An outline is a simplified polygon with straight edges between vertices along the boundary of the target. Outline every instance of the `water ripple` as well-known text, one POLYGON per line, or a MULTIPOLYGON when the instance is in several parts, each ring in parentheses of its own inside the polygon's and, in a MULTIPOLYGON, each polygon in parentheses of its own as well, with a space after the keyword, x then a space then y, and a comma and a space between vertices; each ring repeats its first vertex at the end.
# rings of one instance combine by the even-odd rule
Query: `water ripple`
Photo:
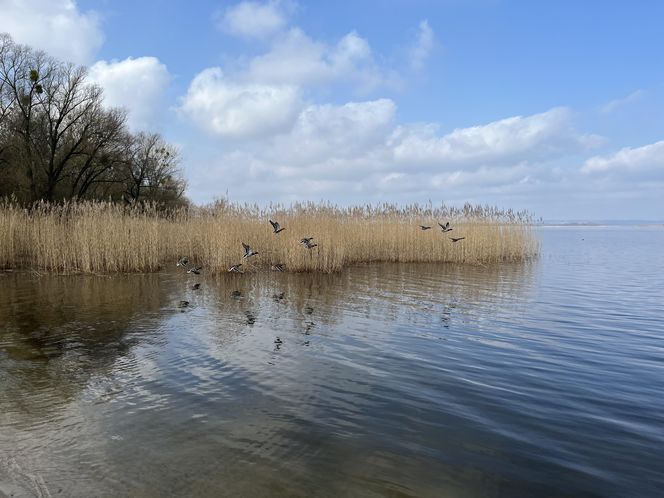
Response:
POLYGON ((531 264, 472 268, 449 265, 375 265, 354 268, 337 275, 285 274, 200 276, 201 290, 192 292, 190 278, 184 273, 106 277, 65 277, 4 274, 0 295, 0 493, 17 496, 114 496, 130 494, 144 496, 386 496, 655 496, 664 483, 664 397, 664 293, 662 281, 664 231, 645 228, 630 230, 541 229, 543 255, 531 264))

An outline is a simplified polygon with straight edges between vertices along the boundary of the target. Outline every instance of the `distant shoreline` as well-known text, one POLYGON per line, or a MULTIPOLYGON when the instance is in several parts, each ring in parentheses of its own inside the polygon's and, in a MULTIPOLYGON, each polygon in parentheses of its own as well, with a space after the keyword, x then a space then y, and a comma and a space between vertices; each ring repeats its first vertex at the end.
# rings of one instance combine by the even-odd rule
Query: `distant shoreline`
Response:
POLYGON ((597 227, 664 227, 664 221, 646 221, 637 220, 633 221, 556 221, 544 222, 537 225, 537 226, 548 227, 586 227, 590 228, 597 227))

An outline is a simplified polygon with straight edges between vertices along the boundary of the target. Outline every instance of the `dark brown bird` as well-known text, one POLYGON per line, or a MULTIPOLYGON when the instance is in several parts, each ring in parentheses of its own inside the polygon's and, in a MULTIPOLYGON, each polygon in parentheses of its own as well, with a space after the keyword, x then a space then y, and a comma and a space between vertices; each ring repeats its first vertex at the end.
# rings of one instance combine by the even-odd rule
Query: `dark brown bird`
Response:
POLYGON ((301 244, 308 249, 311 249, 318 246, 310 241, 312 241, 314 237, 310 237, 308 238, 304 238, 300 240, 300 244, 301 244))
POLYGON ((282 228, 279 223, 275 221, 269 220, 269 221, 273 228, 273 232, 276 234, 286 229, 284 228, 282 228))
POLYGON ((449 227, 450 224, 448 220, 445 225, 438 223, 444 233, 447 232, 451 231, 454 229, 449 227))
POLYGON ((283 272, 285 271, 285 265, 283 264, 276 264, 271 266, 272 271, 283 272))
POLYGON ((427 230, 431 229, 431 226, 428 226, 420 225, 421 230, 427 230))
POLYGON ((197 275, 201 273, 200 272, 202 268, 202 266, 194 266, 188 270, 187 273, 192 273, 197 275))
POLYGON ((196 290, 200 289, 201 284, 200 283, 196 283, 192 286, 192 290, 196 290))
POLYGON ((450 240, 454 243, 458 242, 465 239, 465 237, 454 238, 450 237, 450 240))

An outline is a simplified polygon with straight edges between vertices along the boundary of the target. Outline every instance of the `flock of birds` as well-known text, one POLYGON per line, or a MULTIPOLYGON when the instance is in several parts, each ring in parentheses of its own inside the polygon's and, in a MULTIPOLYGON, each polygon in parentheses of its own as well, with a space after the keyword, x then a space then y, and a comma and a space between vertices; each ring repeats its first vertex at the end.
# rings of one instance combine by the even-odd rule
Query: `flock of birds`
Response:
MULTIPOLYGON (((181 256, 176 263, 176 267, 184 268, 188 274, 200 275, 203 266, 193 264, 189 267, 189 260, 187 256, 181 256)), ((242 259, 248 259, 259 254, 259 252, 255 250, 249 245, 243 242, 242 244, 244 252, 242 259)), ((319 246, 313 242, 314 237, 304 237, 298 241, 305 249, 310 250, 319 246)), ((278 234, 286 229, 277 222, 269 219, 274 234, 278 234)), ((230 266, 227 271, 230 273, 245 273, 242 268, 243 264, 239 263, 230 266)), ((279 263, 271 266, 271 271, 284 272, 287 267, 283 264, 279 263)), ((444 224, 438 223, 443 233, 452 232, 449 221, 444 224)), ((189 301, 181 300, 178 305, 183 313, 189 306, 189 301)), ((255 316, 247 311, 247 323, 251 324, 255 323, 255 316)), ((283 342, 279 336, 274 339, 275 349, 279 349, 283 342)), ((278 302, 284 299, 284 292, 280 294, 276 294, 272 297, 278 302)), ((453 244, 465 239, 464 237, 449 237, 453 244)), ((308 322, 305 330, 305 334, 309 334, 314 322, 308 322)), ((194 283, 191 288, 194 292, 201 288, 201 283, 194 283)), ((231 295, 235 298, 241 298, 242 294, 240 291, 234 291, 231 295)), ((430 230, 432 226, 419 225, 421 231, 430 230)), ((307 307, 304 312, 311 315, 313 308, 307 307)), ((304 343, 308 345, 308 340, 304 343)))
MULTIPOLYGON (((175 266, 185 268, 187 273, 199 275, 202 269, 201 265, 193 265, 189 267, 189 259, 185 256, 181 256, 175 266)), ((313 242, 314 237, 303 237, 298 243, 309 251, 319 245, 313 242)), ((248 259, 259 254, 259 252, 254 250, 251 246, 242 242, 244 253, 241 259, 248 259)), ((278 234, 286 229, 277 222, 269 219, 274 234, 278 234)), ((242 268, 243 264, 239 263, 230 266, 227 271, 230 273, 245 273, 242 268)), ((453 230, 449 221, 444 224, 438 223, 443 233, 451 232, 453 230)), ((283 263, 271 265, 271 271, 284 272, 286 268, 283 263)), ((465 239, 465 237, 449 237, 454 244, 465 239)), ((432 226, 420 225, 421 231, 430 230, 432 226)), ((192 286, 192 290, 196 290, 200 289, 201 283, 196 283, 192 286)), ((181 307, 186 307, 189 303, 185 301, 180 302, 181 307)))
MULTIPOLYGON (((443 233, 447 233, 453 230, 454 229, 450 227, 450 225, 449 221, 443 225, 442 223, 438 223, 439 227, 440 226, 443 233)), ((450 240, 454 243, 458 242, 465 239, 465 237, 450 237, 450 240)), ((423 231, 428 230, 432 228, 431 226, 421 225, 420 226, 421 230, 423 231)))
MULTIPOLYGON (((199 275, 202 269, 201 265, 193 265, 189 267, 189 260, 187 256, 181 256, 175 266, 185 268, 186 272, 199 275)), ((307 249, 310 250, 319 245, 312 242, 315 237, 304 237, 298 242, 307 249)), ((243 259, 248 259, 253 256, 260 254, 244 242, 242 244, 244 251, 243 259)), ((268 220, 272 226, 274 234, 278 234, 286 229, 276 221, 268 220)), ((243 264, 239 263, 230 266, 227 271, 231 273, 245 273, 242 268, 243 264)), ((286 268, 285 264, 279 263, 271 266, 272 271, 284 272, 286 268)), ((201 283, 196 283, 192 286, 192 290, 200 290, 201 283)), ((180 301, 180 307, 188 307, 189 301, 180 301)))

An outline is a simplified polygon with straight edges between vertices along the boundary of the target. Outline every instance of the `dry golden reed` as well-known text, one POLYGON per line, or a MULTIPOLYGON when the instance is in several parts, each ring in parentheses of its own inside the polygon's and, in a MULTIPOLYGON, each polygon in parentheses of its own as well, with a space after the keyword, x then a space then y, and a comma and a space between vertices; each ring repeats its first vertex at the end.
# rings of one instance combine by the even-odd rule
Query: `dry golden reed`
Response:
POLYGON ((224 272, 233 264, 242 263, 246 271, 265 269, 274 264, 284 264, 289 271, 311 271, 332 272, 353 264, 372 262, 440 262, 478 264, 524 260, 537 255, 538 245, 529 215, 489 207, 468 205, 458 208, 413 205, 404 207, 389 205, 342 208, 327 204, 296 204, 291 207, 240 205, 220 201, 211 206, 191 208, 165 213, 152 206, 131 208, 109 203, 73 203, 53 205, 39 203, 26 210, 9 201, 0 204, 0 268, 27 268, 46 271, 108 273, 113 272, 149 272, 174 264, 179 256, 187 255, 191 263, 203 265, 207 272, 224 272), (260 254, 243 261, 243 242, 252 246, 260 254), (304 237, 313 237, 317 247, 309 250, 298 243, 304 237), (277 220, 286 229, 275 235, 267 219, 277 220), (438 222, 450 221, 453 231, 442 234, 438 222), (431 230, 421 231, 420 224, 432 226, 431 230), (449 237, 466 237, 454 244, 449 237))

